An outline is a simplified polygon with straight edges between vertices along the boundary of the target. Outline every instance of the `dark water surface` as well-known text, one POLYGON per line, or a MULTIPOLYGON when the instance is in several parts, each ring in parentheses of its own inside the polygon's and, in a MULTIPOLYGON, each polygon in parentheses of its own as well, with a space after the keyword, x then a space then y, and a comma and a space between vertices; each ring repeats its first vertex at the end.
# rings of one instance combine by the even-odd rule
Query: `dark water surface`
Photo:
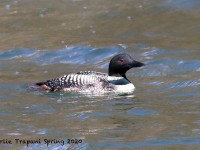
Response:
POLYGON ((200 0, 112 0, 108 1, 104 0, 95 1, 89 0, 45 0, 41 1, 35 0, 1 0, 0 5, 0 134, 0 149, 41 150, 45 149, 52 150, 102 150, 129 149, 146 150, 169 149, 174 150, 199 149, 200 145, 200 46, 200 0), (50 93, 27 90, 27 84, 53 78, 61 75, 84 70, 93 70, 107 72, 108 63, 112 56, 123 52, 128 53, 137 60, 145 63, 145 67, 128 70, 127 77, 136 85, 136 90, 133 96, 104 95, 100 96, 75 94, 71 93, 50 93), (16 139, 41 141, 36 144, 16 143, 16 139), (52 140, 53 144, 46 145, 44 139, 52 140), (79 139, 79 144, 72 144, 74 139, 79 139), (11 140, 12 144, 3 144, 7 140, 11 140), (66 143, 71 139, 71 144, 66 143))

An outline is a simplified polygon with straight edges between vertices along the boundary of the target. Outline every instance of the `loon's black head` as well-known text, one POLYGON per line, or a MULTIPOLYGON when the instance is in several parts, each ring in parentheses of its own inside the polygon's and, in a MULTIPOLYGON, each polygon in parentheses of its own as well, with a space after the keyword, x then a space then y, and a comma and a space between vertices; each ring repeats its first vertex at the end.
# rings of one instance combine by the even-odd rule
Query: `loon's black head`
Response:
POLYGON ((126 78, 125 73, 130 69, 134 67, 140 67, 144 65, 143 63, 136 61, 129 55, 127 54, 119 54, 115 56, 114 56, 111 60, 109 64, 109 76, 117 75, 118 74, 126 78))

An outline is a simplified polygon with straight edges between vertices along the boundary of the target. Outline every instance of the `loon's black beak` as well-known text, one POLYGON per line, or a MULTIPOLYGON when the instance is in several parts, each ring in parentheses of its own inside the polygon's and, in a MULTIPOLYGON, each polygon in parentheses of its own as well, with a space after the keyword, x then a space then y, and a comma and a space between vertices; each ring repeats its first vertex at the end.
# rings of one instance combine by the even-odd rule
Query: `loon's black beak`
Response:
POLYGON ((132 67, 141 67, 145 65, 146 64, 133 60, 132 63, 132 67))

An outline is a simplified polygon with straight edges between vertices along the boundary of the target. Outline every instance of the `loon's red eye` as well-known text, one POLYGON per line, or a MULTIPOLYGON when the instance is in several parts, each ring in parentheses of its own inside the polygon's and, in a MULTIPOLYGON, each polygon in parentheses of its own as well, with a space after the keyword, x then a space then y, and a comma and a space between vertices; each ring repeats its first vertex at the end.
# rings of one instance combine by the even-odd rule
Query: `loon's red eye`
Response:
POLYGON ((119 62, 122 63, 124 62, 124 59, 119 59, 119 62))

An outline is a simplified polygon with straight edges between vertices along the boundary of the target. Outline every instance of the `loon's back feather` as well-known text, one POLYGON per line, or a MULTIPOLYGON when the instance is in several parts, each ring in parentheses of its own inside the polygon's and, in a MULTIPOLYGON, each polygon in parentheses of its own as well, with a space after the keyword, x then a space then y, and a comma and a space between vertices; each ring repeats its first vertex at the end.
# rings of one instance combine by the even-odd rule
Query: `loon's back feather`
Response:
POLYGON ((92 71, 79 71, 79 72, 66 75, 50 80, 45 81, 47 82, 40 82, 36 83, 36 85, 41 87, 44 89, 52 91, 58 91, 63 89, 72 88, 84 88, 96 86, 98 84, 104 87, 106 87, 106 85, 109 87, 108 85, 110 84, 107 79, 108 75, 105 73, 98 72, 92 71))
POLYGON ((93 75, 101 77, 107 77, 108 75, 108 74, 100 72, 92 71, 80 71, 75 74, 89 75, 93 75))

